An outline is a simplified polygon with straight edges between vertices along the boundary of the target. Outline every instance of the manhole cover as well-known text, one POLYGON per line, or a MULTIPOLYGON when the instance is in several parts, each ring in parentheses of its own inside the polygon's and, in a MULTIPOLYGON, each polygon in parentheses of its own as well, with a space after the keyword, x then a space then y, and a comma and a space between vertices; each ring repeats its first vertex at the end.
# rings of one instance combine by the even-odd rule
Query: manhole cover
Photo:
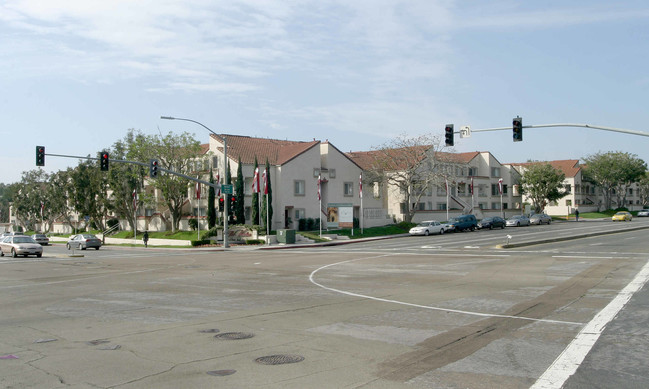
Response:
POLYGON ((273 355, 271 356, 266 356, 255 359, 255 362, 266 365, 276 365, 296 363, 303 361, 305 358, 301 356, 297 355, 273 355))
POLYGON ((227 376, 236 373, 236 370, 217 370, 213 371, 208 371, 207 373, 208 375, 217 376, 227 376))
POLYGON ((201 330, 198 332, 203 333, 217 333, 221 331, 218 329, 204 329, 206 330, 201 330))
POLYGON ((230 332, 226 333, 223 333, 215 335, 214 337, 218 339, 225 340, 235 340, 248 339, 254 337, 254 334, 250 333, 238 332, 230 332))

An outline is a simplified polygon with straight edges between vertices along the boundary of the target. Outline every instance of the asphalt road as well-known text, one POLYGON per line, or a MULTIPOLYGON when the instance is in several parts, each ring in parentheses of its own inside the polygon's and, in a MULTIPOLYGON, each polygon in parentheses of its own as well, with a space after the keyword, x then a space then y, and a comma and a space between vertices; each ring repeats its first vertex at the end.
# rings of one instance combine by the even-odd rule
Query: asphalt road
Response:
POLYGON ((200 388, 204 387, 249 388, 506 388, 551 387, 562 375, 554 363, 581 335, 594 324, 600 333, 564 385, 568 388, 649 387, 647 327, 649 297, 643 283, 609 320, 605 314, 648 262, 645 229, 506 249, 494 248, 501 243, 520 243, 647 226, 649 221, 635 220, 630 223, 567 223, 425 237, 408 237, 335 246, 274 250, 184 250, 107 247, 83 252, 84 257, 70 257, 63 246, 47 247, 43 258, 0 258, 0 388, 200 388))

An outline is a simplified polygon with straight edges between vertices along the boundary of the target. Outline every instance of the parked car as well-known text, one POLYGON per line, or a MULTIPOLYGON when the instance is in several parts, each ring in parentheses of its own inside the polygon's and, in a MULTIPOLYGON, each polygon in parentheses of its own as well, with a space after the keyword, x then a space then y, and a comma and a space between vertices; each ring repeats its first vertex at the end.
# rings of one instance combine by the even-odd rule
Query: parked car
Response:
POLYGON ((540 214, 535 214, 530 217, 530 223, 533 224, 539 225, 544 224, 550 224, 552 220, 552 218, 548 215, 544 213, 538 213, 540 214))
POLYGON ((629 212, 625 211, 620 211, 613 215, 612 217, 612 221, 630 221, 632 220, 632 216, 629 212))
POLYGON ((37 257, 41 257, 43 252, 43 247, 32 238, 33 237, 22 235, 15 235, 13 236, 8 236, 0 241, 0 255, 11 254, 13 258, 21 255, 27 256, 30 255, 34 255, 37 257))
POLYGON ((34 234, 32 237, 36 242, 42 245, 47 246, 49 243, 49 239, 46 235, 42 234, 34 234))
POLYGON ((461 215, 457 217, 450 218, 447 224, 449 230, 456 232, 467 230, 474 231, 477 227, 477 220, 474 215, 471 214, 467 215, 461 215))
POLYGON ((409 230, 410 235, 423 235, 427 236, 431 234, 443 234, 445 230, 445 225, 442 225, 440 222, 433 220, 429 221, 424 221, 409 230))
POLYGON ((98 251, 102 244, 100 239, 98 239, 95 235, 91 234, 80 234, 76 235, 72 235, 68 241, 66 245, 68 250, 73 249, 71 248, 85 250, 88 248, 94 248, 98 251))
POLYGON ((492 217, 488 217, 484 218, 478 222, 477 227, 477 228, 482 229, 489 228, 487 229, 499 228, 504 229, 506 224, 505 218, 504 220, 503 218, 496 216, 492 217))
POLYGON ((637 216, 640 217, 649 217, 649 209, 645 209, 638 211, 637 216))
POLYGON ((530 224, 530 219, 527 217, 523 215, 516 215, 511 217, 506 220, 506 226, 517 226, 515 227, 522 226, 529 226, 530 224))

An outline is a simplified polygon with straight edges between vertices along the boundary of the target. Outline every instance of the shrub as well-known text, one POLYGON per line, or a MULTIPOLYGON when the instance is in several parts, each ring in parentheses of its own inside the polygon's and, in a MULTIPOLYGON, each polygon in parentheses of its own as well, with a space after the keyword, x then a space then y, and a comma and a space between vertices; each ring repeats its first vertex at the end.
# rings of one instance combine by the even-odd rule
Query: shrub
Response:
POLYGON ((316 222, 315 224, 315 219, 311 218, 307 218, 306 221, 305 231, 311 231, 315 229, 314 226, 315 228, 316 222))
POLYGON ((198 246, 211 244, 211 241, 208 239, 202 239, 200 240, 193 240, 191 241, 191 245, 194 247, 198 246))
POLYGON ((248 245, 264 244, 265 242, 263 240, 257 239, 250 239, 245 241, 245 244, 248 245))
POLYGON ((196 219, 189 219, 188 222, 189 227, 193 230, 196 230, 198 227, 198 220, 196 219))
POLYGON ((305 231, 306 229, 306 219, 304 218, 300 218, 298 221, 298 230, 301 231, 305 231))

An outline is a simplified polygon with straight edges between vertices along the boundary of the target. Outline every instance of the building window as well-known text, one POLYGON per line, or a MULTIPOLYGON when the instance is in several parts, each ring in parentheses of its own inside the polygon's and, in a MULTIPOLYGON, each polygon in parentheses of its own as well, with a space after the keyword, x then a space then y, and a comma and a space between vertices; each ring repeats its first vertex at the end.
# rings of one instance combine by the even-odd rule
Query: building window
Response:
POLYGON ((206 214, 206 208, 200 208, 194 207, 193 210, 192 215, 195 216, 199 216, 199 212, 200 212, 200 216, 205 216, 206 214))
POLYGON ((336 178, 336 169, 330 169, 329 172, 329 178, 331 179, 336 178))
POLYGON ((424 202, 420 202, 416 204, 416 210, 419 211, 424 211, 426 210, 425 205, 425 203, 424 202))
POLYGON ((571 193, 571 185, 569 184, 565 185, 564 184, 565 192, 569 194, 571 193))
POLYGON ((295 180, 294 183, 294 195, 297 196, 304 196, 305 194, 305 181, 303 180, 295 180))
POLYGON ((491 170, 491 177, 500 177, 500 168, 498 167, 492 167, 491 170))
POLYGON ((155 213, 155 209, 151 208, 145 208, 145 216, 147 217, 151 217, 155 213))
POLYGON ((373 185, 373 194, 374 198, 380 198, 381 196, 381 187, 380 182, 374 182, 373 185))
POLYGON ((447 203, 437 203, 437 210, 443 211, 447 209, 446 204, 447 203))
POLYGON ((407 213, 406 205, 407 204, 402 202, 402 203, 398 204, 400 205, 400 213, 403 214, 407 213))
POLYGON ((565 205, 568 206, 572 206, 572 201, 571 199, 567 199, 565 202, 565 205))
POLYGON ((353 182, 345 182, 344 185, 344 196, 353 196, 353 182))
POLYGON ((470 167, 468 171, 468 176, 477 176, 478 174, 478 169, 474 167, 470 167))
POLYGON ((318 168, 314 168, 313 171, 313 177, 319 177, 320 175, 320 169, 318 168))
POLYGON ((295 220, 305 219, 306 218, 305 209, 296 209, 294 210, 295 220))
POLYGON ((212 159, 212 168, 214 169, 218 169, 219 165, 218 161, 219 161, 218 157, 217 156, 213 156, 212 159))
POLYGON ((500 203, 498 202, 492 202, 491 207, 491 209, 496 210, 500 209, 500 203))

